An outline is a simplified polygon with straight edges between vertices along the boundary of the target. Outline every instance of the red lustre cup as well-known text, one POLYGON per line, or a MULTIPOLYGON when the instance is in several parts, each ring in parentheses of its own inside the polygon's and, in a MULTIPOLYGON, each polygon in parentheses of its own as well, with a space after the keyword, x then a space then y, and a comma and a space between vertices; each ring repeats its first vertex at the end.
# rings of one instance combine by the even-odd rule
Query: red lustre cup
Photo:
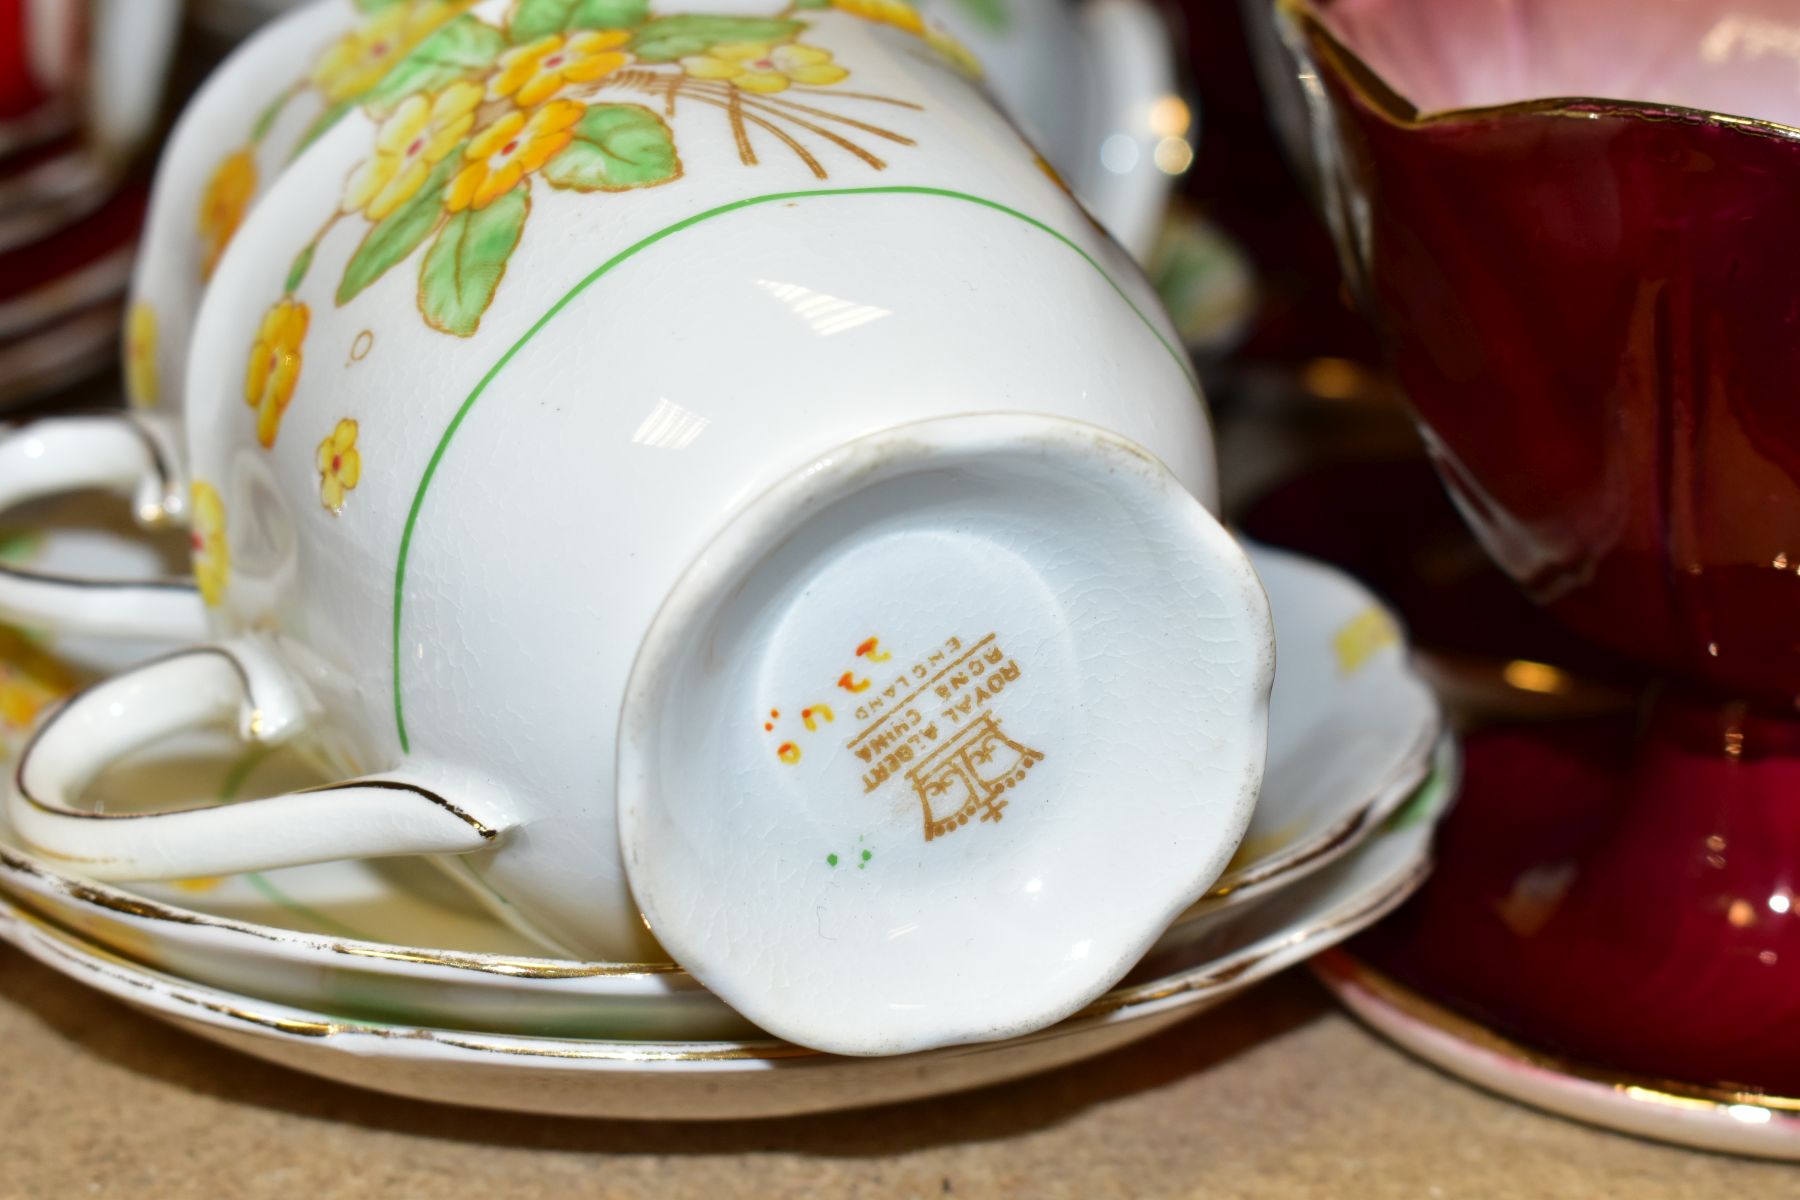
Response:
POLYGON ((1458 816, 1492 836, 1448 839, 1437 888, 1378 944, 1426 988, 1527 1040, 1634 1073, 1800 1094, 1800 738, 1800 106, 1800 21, 1790 0, 1628 5, 1609 0, 1278 0, 1280 27, 1310 109, 1306 129, 1323 204, 1448 489, 1492 557, 1568 630, 1646 666, 1663 680, 1616 748, 1611 733, 1529 732, 1509 751, 1515 789, 1471 786, 1470 804, 1514 808, 1458 816))
POLYGON ((75 57, 80 11, 67 0, 33 4, 25 0, 0 0, 0 160, 19 150, 56 136, 72 126, 74 113, 68 94, 71 89, 69 65, 75 57))

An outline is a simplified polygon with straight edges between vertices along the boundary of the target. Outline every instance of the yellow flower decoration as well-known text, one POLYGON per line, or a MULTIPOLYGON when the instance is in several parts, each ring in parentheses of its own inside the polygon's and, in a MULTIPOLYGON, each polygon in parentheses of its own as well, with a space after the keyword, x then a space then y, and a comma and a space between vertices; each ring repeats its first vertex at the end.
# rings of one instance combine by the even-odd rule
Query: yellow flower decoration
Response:
POLYGON ((264 319, 247 365, 245 388, 246 403, 257 412, 258 441, 267 449, 274 445, 282 417, 292 398, 302 366, 301 348, 310 322, 307 305, 285 298, 272 307, 264 319))
POLYGON ((224 505, 216 489, 206 481, 196 480, 191 484, 191 554, 196 581, 205 604, 215 606, 221 602, 229 580, 230 568, 230 554, 226 534, 226 517, 224 505))
POLYGON ((886 24, 920 37, 943 58, 958 70, 975 79, 982 79, 984 72, 979 61, 971 51, 945 29, 926 22, 916 8, 902 0, 831 0, 832 7, 864 19, 886 24))
POLYGON ((203 279, 210 279, 223 253, 238 229, 254 195, 258 178, 251 150, 246 147, 231 154, 220 163, 208 181, 202 195, 197 224, 201 242, 202 258, 201 270, 203 279))
MULTIPOLYGON (((0 627, 0 733, 22 733, 30 728, 44 708, 71 693, 77 685, 73 675, 63 663, 13 629, 0 627)), ((5 743, 0 741, 0 751, 5 749, 5 743)))
POLYGON ((154 309, 148 302, 140 301, 132 306, 126 324, 125 351, 125 373, 128 398, 133 406, 141 408, 154 407, 158 398, 157 355, 157 323, 154 309))
POLYGON ((449 185, 446 205, 451 212, 484 208, 516 186, 525 176, 539 169, 573 140, 572 126, 584 116, 585 106, 569 100, 555 100, 528 115, 516 109, 477 134, 466 150, 467 163, 449 185))
POLYGON ((980 61, 966 46, 947 31, 937 26, 926 26, 923 36, 926 43, 952 66, 976 81, 982 79, 985 73, 980 61))
POLYGON ((356 446, 359 429, 358 422, 353 419, 340 419, 333 432, 320 442, 317 452, 317 465, 321 478, 321 503, 335 515, 341 514, 348 492, 356 487, 360 479, 360 454, 356 446))
POLYGON ((629 55, 618 50, 631 39, 625 29, 547 36, 502 54, 489 87, 490 99, 512 98, 522 108, 532 108, 553 96, 567 83, 591 83, 611 73, 629 61, 629 55))
POLYGON ((923 36, 925 32, 925 25, 917 9, 901 0, 832 0, 832 7, 862 18, 891 25, 913 34, 923 36))
POLYGON ((475 0, 401 0, 378 12, 335 43, 316 61, 310 78, 332 104, 356 98, 377 84, 393 66, 439 26, 471 5, 475 0))
POLYGON ((679 61, 687 74, 693 78, 729 81, 745 91, 764 94, 779 92, 794 84, 821 86, 835 84, 848 77, 849 71, 833 62, 829 51, 797 43, 777 45, 766 42, 745 42, 714 45, 707 54, 684 57, 679 61))
POLYGON ((457 81, 434 96, 416 95, 407 98, 381 125, 376 136, 374 155, 351 176, 346 191, 346 208, 363 210, 370 221, 381 221, 415 195, 437 163, 449 155, 475 124, 475 109, 483 97, 480 85, 457 81))

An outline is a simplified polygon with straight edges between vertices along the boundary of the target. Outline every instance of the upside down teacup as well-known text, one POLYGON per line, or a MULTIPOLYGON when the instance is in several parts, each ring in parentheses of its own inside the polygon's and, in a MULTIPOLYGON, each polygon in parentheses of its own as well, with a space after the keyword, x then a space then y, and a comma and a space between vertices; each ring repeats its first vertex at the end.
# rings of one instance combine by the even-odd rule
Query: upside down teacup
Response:
POLYGON ((193 342, 188 390, 195 568, 216 640, 100 685, 59 712, 24 756, 11 805, 16 828, 32 845, 108 879, 210 875, 339 857, 432 853, 520 928, 572 953, 641 959, 655 940, 764 1028, 823 1049, 872 1054, 1005 1035, 1059 1019, 1105 989, 1222 870, 1244 829, 1259 787, 1273 650, 1266 603, 1246 557, 1206 509, 1215 485, 1210 434, 1196 385, 1147 284, 969 81, 918 37, 859 15, 824 9, 651 16, 627 31, 578 31, 549 49, 516 26, 529 7, 488 3, 456 19, 459 53, 423 72, 390 110, 348 115, 269 186, 209 284, 193 342), (344 783, 232 806, 115 819, 79 807, 82 784, 123 751, 200 722, 234 719, 248 739, 293 743, 344 783))
MULTIPOLYGON (((180 426, 190 341, 202 291, 248 212, 301 151, 353 110, 391 111, 420 73, 471 51, 461 27, 445 29, 473 0, 321 0, 300 5, 250 38, 210 77, 178 121, 159 164, 126 319, 124 384, 131 411, 47 416, 0 435, 0 512, 42 496, 95 488, 130 497, 138 521, 149 529, 186 525, 190 515, 180 426)), ((978 15, 929 4, 920 12, 896 1, 831 0, 838 8, 897 25, 970 70, 979 69, 948 28, 964 30, 993 60, 986 82, 1012 114, 1046 136, 1045 152, 1072 175, 1108 227, 1141 243, 1163 198, 1157 173, 1117 176, 1090 153, 1094 121, 1130 124, 1124 102, 1108 96, 1085 112, 1071 107, 1085 96, 1082 32, 1073 6, 1036 0, 978 15)), ((17 565, 0 569, 0 618, 60 632, 184 641, 205 635, 204 609, 191 580, 96 580, 60 578, 17 565)), ((506 27, 527 45, 613 35, 599 24, 639 25, 649 12, 642 2, 577 12, 563 0, 524 0, 506 27)), ((1137 0, 1092 0, 1083 17, 1100 43, 1155 46, 1137 0)), ((139 13, 108 10, 109 28, 139 13)), ((735 7, 771 11, 769 4, 735 7)))
MULTIPOLYGON (((468 6, 455 0, 402 0, 379 6, 353 0, 322 0, 273 23, 238 49, 207 81, 184 111, 160 156, 127 309, 123 354, 128 411, 48 415, 20 423, 0 437, 0 512, 55 494, 100 490, 130 497, 137 522, 151 530, 186 523, 187 490, 180 426, 190 337, 205 285, 250 208, 301 150, 350 110, 439 28, 468 6)), ((204 609, 191 580, 95 580, 63 577, 24 567, 0 568, 0 619, 60 632, 185 641, 205 634, 204 609)), ((107 45, 132 36, 152 5, 113 4, 90 15, 108 35, 107 45)))

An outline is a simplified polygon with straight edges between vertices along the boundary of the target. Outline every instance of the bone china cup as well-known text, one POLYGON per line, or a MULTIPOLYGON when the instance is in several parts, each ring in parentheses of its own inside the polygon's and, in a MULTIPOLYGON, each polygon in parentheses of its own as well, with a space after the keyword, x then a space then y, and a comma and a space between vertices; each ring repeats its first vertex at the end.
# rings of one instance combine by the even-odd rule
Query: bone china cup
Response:
MULTIPOLYGON (((441 55, 481 54, 461 32, 436 33, 470 8, 465 0, 317 0, 271 23, 237 49, 210 78, 184 112, 161 157, 129 307, 124 352, 130 412, 64 415, 31 421, 0 439, 0 512, 48 494, 98 488, 132 498, 136 517, 148 528, 188 521, 180 426, 190 341, 202 291, 248 213, 293 158, 362 102, 384 113, 441 55)), ((1068 170, 1103 222, 1132 247, 1145 247, 1164 202, 1168 176, 1147 166, 1122 176, 1104 167, 1093 150, 1100 128, 1136 129, 1145 119, 1137 90, 1096 78, 1084 48, 1139 87, 1153 89, 1167 73, 1163 32, 1141 0, 1090 0, 1079 9, 1063 0, 1025 0, 1017 8, 977 17, 953 5, 928 5, 922 17, 897 5, 838 0, 842 8, 894 21, 950 55, 965 56, 939 22, 969 31, 982 49, 993 94, 1027 124, 1047 133, 1046 153, 1068 170)), ((0 569, 0 619, 69 632, 145 636, 180 643, 205 635, 204 607, 189 581, 113 582, 105 589, 16 567, 0 569)), ((140 26, 168 0, 114 0, 99 16, 109 44, 143 36, 140 26)), ((592 31, 569 28, 576 4, 533 1, 507 27, 540 37, 592 31)), ((432 141, 407 156, 402 188, 416 184, 416 170, 444 146, 432 141)), ((799 120, 811 120, 792 93, 769 101, 799 120)), ((825 145, 852 128, 826 117, 825 145)), ((618 7, 621 23, 643 16, 641 2, 618 7)), ((753 134, 764 115, 751 110, 740 122, 753 134)), ((106 76, 132 77, 122 66, 106 76)))
MULTIPOLYGON (((465 8, 449 0, 403 0, 366 15, 350 0, 326 0, 276 21, 237 50, 208 80, 184 111, 160 157, 127 312, 123 356, 129 412, 56 415, 27 421, 0 438, 0 511, 51 494, 98 488, 131 497, 138 521, 152 528, 187 520, 187 499, 179 430, 190 334, 205 286, 248 211, 301 148, 349 110, 349 103, 379 82, 388 66, 465 8)), ((17 568, 0 568, 0 619, 68 632, 188 640, 205 634, 204 608, 190 582, 156 581, 105 586, 17 568)), ((118 2, 94 14, 108 44, 130 35, 146 15, 118 2)))
POLYGON ((442 28, 438 50, 316 140, 256 205, 208 288, 193 342, 188 391, 195 569, 217 642, 115 678, 62 709, 24 756, 11 812, 26 840, 105 879, 208 875, 340 857, 432 852, 521 928, 568 952, 642 960, 653 935, 706 985, 771 1032, 828 1050, 875 1054, 1006 1035, 1058 1020, 1104 990, 1219 873, 1243 832, 1261 780, 1273 646, 1265 599, 1247 559, 1201 503, 1215 492, 1211 441, 1198 391, 1146 284, 953 62, 878 5, 641 16, 625 29, 564 28, 567 5, 480 4, 442 28), (188 726, 235 716, 247 738, 294 743, 346 782, 256 802, 118 820, 76 806, 83 783, 120 752, 188 726))

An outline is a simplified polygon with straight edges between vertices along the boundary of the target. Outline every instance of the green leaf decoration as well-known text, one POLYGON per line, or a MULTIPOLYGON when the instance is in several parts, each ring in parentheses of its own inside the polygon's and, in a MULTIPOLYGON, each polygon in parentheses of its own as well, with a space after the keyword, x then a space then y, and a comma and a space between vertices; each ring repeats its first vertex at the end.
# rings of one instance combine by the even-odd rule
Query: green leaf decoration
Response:
POLYGON ((544 180, 553 187, 581 192, 616 191, 667 183, 683 173, 672 133, 662 119, 646 107, 633 104, 609 104, 589 107, 574 129, 575 139, 540 169, 544 180))
POLYGON ((823 9, 831 7, 831 0, 794 0, 792 7, 797 10, 816 9, 823 9))
POLYGON ((692 14, 663 17, 650 21, 639 30, 630 46, 638 60, 649 63, 668 62, 687 56, 700 54, 715 45, 739 42, 785 41, 796 35, 803 27, 802 22, 782 19, 728 17, 692 14))
POLYGON ((438 164, 419 189, 408 201, 370 229, 347 264, 336 295, 337 305, 344 305, 410 255, 438 224, 443 210, 443 189, 462 158, 460 146, 438 164))
POLYGON ((292 294, 303 281, 310 268, 317 249, 317 241, 307 245, 293 261, 284 285, 284 292, 292 294))
POLYGON ((296 146, 291 157, 296 158, 307 148, 332 128, 348 113, 356 107, 355 100, 345 100, 332 105, 325 110, 307 129, 296 146))
POLYGON ((442 227, 420 266, 419 306, 428 324, 441 331, 465 338, 475 333, 505 273, 508 259, 520 240, 530 207, 527 183, 523 182, 482 209, 458 212, 442 227))
POLYGON ((41 546, 42 538, 37 534, 32 532, 8 530, 0 533, 0 562, 15 564, 27 564, 35 558, 41 546))
POLYGON ((518 0, 508 23, 508 33, 513 43, 526 43, 543 37, 575 30, 601 30, 625 28, 638 25, 649 16, 649 0, 518 0))
POLYGON ((1005 0, 956 0, 972 23, 990 33, 1003 33, 1013 24, 1012 17, 1005 0))
POLYGON ((356 8, 361 12, 367 14, 373 14, 402 3, 407 3, 409 0, 354 0, 356 8))
POLYGON ((482 72, 489 68, 506 48, 505 36, 499 30, 466 13, 449 22, 434 32, 391 68, 384 77, 361 98, 361 103, 377 113, 385 113, 413 94, 438 89, 458 79, 482 72))
POLYGON ((250 139, 253 143, 260 143, 265 137, 288 103, 296 93, 297 88, 289 88, 282 92, 261 111, 252 128, 250 139))

